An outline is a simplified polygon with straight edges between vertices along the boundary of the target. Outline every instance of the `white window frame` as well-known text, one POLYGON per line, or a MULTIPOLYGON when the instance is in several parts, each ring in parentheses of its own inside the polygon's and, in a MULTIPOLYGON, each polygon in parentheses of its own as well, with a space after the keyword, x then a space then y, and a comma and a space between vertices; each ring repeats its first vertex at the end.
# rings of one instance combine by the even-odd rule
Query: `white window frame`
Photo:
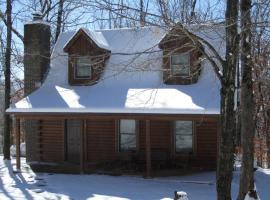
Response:
POLYGON ((87 56, 79 56, 75 58, 75 62, 74 73, 74 78, 77 79, 91 79, 93 74, 92 75, 93 71, 91 61, 91 59, 87 56), (88 67, 89 67, 90 73, 90 75, 88 76, 77 76, 78 65, 77 67, 78 58, 79 59, 81 58, 88 58, 89 60, 89 64, 86 64, 83 66, 88 67))
POLYGON ((170 68, 171 74, 173 77, 177 77, 180 76, 185 77, 190 76, 190 72, 191 68, 190 63, 190 53, 173 53, 172 55, 171 53, 170 60, 170 68), (172 61, 172 57, 175 56, 184 56, 182 55, 188 56, 188 67, 189 71, 188 69, 188 74, 179 74, 181 73, 177 74, 173 74, 172 66, 181 66, 179 67, 183 66, 179 64, 180 65, 173 64, 172 61))
POLYGON ((138 137, 137 139, 138 135, 137 126, 137 121, 133 119, 120 119, 118 122, 118 151, 121 152, 133 152, 137 150, 138 146, 138 141, 137 143, 138 137), (123 149, 122 147, 121 140, 121 136, 123 135, 134 135, 135 137, 135 147, 132 147, 127 149, 123 149), (135 127, 135 132, 133 133, 127 133, 121 132, 121 122, 127 121, 131 121, 129 120, 134 121, 135 126, 134 129, 135 127))
MULTIPOLYGON (((173 122, 174 129, 173 127, 174 133, 173 132, 174 138, 174 152, 177 154, 185 153, 185 154, 189 153, 187 154, 194 154, 194 143, 195 145, 194 140, 194 122, 190 120, 177 120, 173 122), (191 134, 192 142, 191 147, 190 149, 192 150, 188 151, 182 150, 183 151, 179 150, 178 151, 177 144, 177 138, 176 136, 181 134, 177 134, 176 131, 176 123, 179 122, 191 122, 191 134)), ((190 135, 188 134, 182 134, 185 135, 190 135)), ((179 149, 181 149, 180 147, 179 149)))

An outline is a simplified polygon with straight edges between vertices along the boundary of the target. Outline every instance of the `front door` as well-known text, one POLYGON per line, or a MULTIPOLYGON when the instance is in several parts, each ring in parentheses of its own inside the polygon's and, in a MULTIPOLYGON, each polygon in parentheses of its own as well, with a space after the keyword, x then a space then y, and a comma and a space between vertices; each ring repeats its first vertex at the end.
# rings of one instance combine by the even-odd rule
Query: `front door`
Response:
POLYGON ((71 119, 73 120, 67 120, 66 125, 66 147, 67 157, 67 161, 71 163, 78 164, 80 163, 80 139, 82 131, 82 121, 80 120, 75 120, 71 119))

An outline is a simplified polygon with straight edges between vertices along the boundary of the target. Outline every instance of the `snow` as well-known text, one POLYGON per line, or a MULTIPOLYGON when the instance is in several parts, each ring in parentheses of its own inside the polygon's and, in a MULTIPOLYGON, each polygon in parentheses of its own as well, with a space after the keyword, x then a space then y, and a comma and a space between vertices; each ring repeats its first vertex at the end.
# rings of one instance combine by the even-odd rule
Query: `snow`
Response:
MULTIPOLYGON (((61 34, 52 54, 51 59, 51 68, 45 81, 40 88, 25 98, 10 107, 7 111, 8 113, 17 112, 50 112, 57 113, 61 112, 80 113, 137 113, 172 114, 220 114, 220 83, 208 61, 204 60, 201 64, 202 68, 201 74, 197 83, 189 85, 167 85, 163 83, 161 65, 162 67, 162 51, 158 48, 158 43, 165 33, 163 29, 156 27, 147 27, 141 28, 92 31, 87 31, 93 35, 99 35, 98 41, 106 41, 108 46, 111 51, 111 55, 109 59, 106 63, 106 69, 98 83, 91 86, 70 86, 68 83, 68 58, 67 54, 63 52, 63 47, 72 37, 76 32, 72 31, 61 34)), ((216 30, 201 29, 200 34, 205 37, 208 41, 212 41, 218 51, 222 51, 219 34, 216 30)))
MULTIPOLYGON (((24 199, 43 200, 70 200, 74 199, 79 200, 157 200, 172 200, 174 196, 174 191, 182 191, 187 193, 189 199, 196 200, 216 200, 215 181, 215 172, 207 172, 175 177, 165 177, 161 178, 145 179, 139 176, 124 176, 88 175, 71 175, 63 174, 41 173, 34 173, 25 163, 25 159, 22 159, 22 168, 21 173, 16 173, 15 168, 15 158, 10 161, 4 161, 2 156, 0 156, 0 200, 20 200, 24 199), (210 182, 213 184, 196 184, 196 182, 210 182)), ((260 199, 265 200, 269 199, 270 195, 269 185, 270 183, 270 169, 259 169, 255 174, 256 186, 260 199)), ((239 171, 235 171, 232 186, 232 193, 233 199, 236 199, 238 190, 239 178, 239 171)))
POLYGON ((182 191, 177 191, 176 190, 175 195, 177 199, 178 200, 189 200, 186 192, 182 191))
MULTIPOLYGON (((20 155, 24 157, 26 156, 26 148, 25 143, 21 143, 20 146, 20 155)), ((11 145, 10 149, 10 153, 12 157, 13 155, 15 158, 16 154, 16 145, 11 145)))
POLYGON ((50 26, 50 23, 41 19, 37 19, 37 20, 30 21, 24 24, 42 24, 50 26))
POLYGON ((76 31, 72 37, 70 37, 70 40, 66 42, 66 43, 63 48, 69 43, 72 38, 76 35, 78 31, 82 30, 83 31, 94 41, 97 46, 101 48, 106 50, 110 50, 110 49, 109 45, 107 41, 104 37, 102 33, 103 32, 97 31, 93 31, 85 28, 81 28, 77 31, 76 31))
POLYGON ((258 200, 260 199, 254 198, 249 196, 249 192, 245 197, 245 199, 243 200, 258 200))

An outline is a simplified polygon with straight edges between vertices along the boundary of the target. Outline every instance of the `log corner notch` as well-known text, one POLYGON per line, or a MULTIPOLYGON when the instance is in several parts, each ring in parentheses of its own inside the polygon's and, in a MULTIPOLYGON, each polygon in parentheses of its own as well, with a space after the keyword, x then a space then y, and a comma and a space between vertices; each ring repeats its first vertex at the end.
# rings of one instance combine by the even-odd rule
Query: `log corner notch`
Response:
POLYGON ((146 120, 146 174, 145 178, 151 178, 151 146, 150 131, 150 120, 146 120))
POLYGON ((20 146, 20 120, 21 119, 17 118, 15 120, 15 127, 16 143, 16 168, 19 172, 21 169, 21 160, 20 155, 21 157, 20 146))

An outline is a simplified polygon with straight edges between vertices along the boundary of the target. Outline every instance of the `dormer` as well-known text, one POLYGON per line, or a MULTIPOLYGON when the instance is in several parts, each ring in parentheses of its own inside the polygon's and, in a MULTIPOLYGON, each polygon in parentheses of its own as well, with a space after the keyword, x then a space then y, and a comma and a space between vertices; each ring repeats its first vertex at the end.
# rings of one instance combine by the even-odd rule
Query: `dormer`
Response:
POLYGON ((82 28, 77 31, 74 35, 67 43, 64 47, 64 52, 68 53, 68 79, 70 85, 91 85, 97 83, 101 76, 104 71, 105 65, 106 60, 110 57, 110 52, 109 46, 106 40, 101 32, 97 32, 82 28))
POLYGON ((167 84, 177 85, 175 84, 184 85, 196 83, 200 74, 200 59, 202 55, 191 39, 187 37, 184 33, 182 27, 179 25, 177 25, 167 33, 162 39, 159 44, 159 48, 163 50, 163 82, 167 84))

